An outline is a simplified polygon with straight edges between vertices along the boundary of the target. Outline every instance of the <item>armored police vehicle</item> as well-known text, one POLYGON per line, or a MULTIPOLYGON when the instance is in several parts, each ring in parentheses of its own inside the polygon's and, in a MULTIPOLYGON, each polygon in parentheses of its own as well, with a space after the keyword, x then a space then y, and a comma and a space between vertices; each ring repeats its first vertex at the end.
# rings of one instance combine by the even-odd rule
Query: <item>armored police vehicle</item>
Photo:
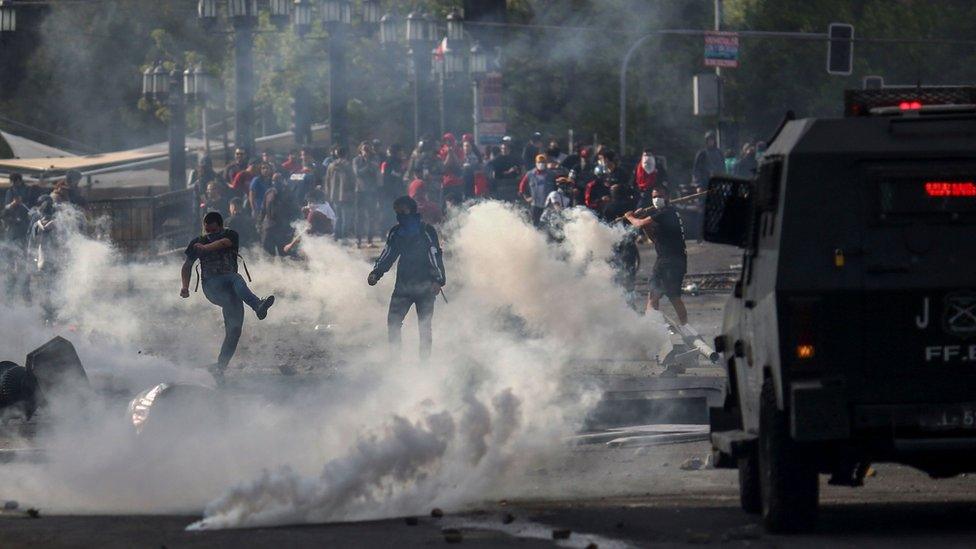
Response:
POLYGON ((705 208, 704 238, 711 242, 739 245, 745 250, 742 274, 726 307, 722 331, 714 344, 729 372, 725 406, 711 409, 711 435, 717 467, 739 467, 741 506, 749 513, 761 513, 767 529, 783 533, 813 527, 818 505, 818 475, 828 474, 833 484, 860 486, 872 462, 895 462, 913 466, 938 479, 976 470, 976 87, 910 88, 847 91, 844 119, 786 119, 770 143, 753 180, 720 177, 710 180, 705 208))

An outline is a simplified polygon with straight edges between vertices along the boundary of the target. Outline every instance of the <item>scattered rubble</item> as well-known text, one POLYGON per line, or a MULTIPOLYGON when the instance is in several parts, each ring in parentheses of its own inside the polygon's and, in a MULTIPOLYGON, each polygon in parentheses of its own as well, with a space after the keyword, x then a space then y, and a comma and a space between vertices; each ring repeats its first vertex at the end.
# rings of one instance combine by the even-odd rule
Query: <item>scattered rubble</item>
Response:
POLYGON ((680 469, 685 471, 698 470, 704 469, 707 463, 699 457, 695 457, 689 458, 680 465, 680 469))

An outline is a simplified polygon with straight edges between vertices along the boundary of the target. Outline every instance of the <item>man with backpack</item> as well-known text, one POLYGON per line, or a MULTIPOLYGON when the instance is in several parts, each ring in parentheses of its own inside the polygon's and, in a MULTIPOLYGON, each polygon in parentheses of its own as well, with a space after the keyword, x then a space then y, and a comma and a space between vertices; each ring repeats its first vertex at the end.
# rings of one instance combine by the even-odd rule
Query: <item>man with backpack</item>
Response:
POLYGON ((181 270, 181 298, 189 298, 189 284, 194 263, 199 259, 203 291, 208 300, 222 309, 225 333, 217 362, 211 370, 218 382, 222 381, 224 371, 235 352, 242 332, 245 303, 254 310, 259 320, 266 318, 268 310, 274 303, 274 295, 261 300, 253 294, 239 273, 237 263, 239 247, 239 236, 235 231, 224 228, 222 216, 216 212, 208 212, 203 220, 204 234, 192 240, 184 252, 186 257, 181 270))

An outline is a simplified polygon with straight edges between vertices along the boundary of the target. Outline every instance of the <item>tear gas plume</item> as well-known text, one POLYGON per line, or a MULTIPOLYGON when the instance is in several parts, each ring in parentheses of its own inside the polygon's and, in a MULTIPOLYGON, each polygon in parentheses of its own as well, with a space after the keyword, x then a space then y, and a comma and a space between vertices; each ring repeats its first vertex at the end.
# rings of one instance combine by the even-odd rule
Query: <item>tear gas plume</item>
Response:
POLYGON ((66 326, 95 385, 127 396, 94 400, 82 410, 51 409, 36 444, 50 451, 47 463, 5 465, 0 471, 1 495, 56 512, 201 512, 204 518, 192 528, 218 528, 366 519, 421 513, 434 506, 458 511, 498 497, 535 496, 519 480, 537 459, 561 448, 565 436, 573 434, 600 394, 568 374, 568 367, 590 358, 644 358, 654 355, 666 332, 660 318, 639 315, 629 308, 606 260, 620 234, 583 211, 567 212, 563 244, 553 244, 526 223, 516 210, 497 202, 483 202, 453 216, 442 229, 451 303, 437 302, 434 318, 434 356, 427 365, 416 362, 416 322, 409 316, 404 329, 404 360, 390 360, 386 342, 386 311, 394 273, 372 288, 364 283, 371 266, 360 254, 324 238, 303 241, 307 262, 268 261, 256 251, 245 252, 254 281, 250 286, 259 296, 274 292, 278 300, 266 321, 246 318, 242 342, 231 368, 245 368, 241 389, 214 392, 221 413, 202 405, 195 421, 185 422, 170 432, 137 437, 120 403, 159 382, 213 383, 200 365, 212 362, 223 334, 219 310, 196 293, 188 301, 178 298, 179 258, 149 263, 124 262, 109 246, 77 234, 68 235, 68 254, 53 293, 63 323, 58 330, 42 325, 40 307, 8 304, 0 325, 9 337, 0 344, 0 358, 18 359, 66 326), (270 375, 286 363, 300 368, 299 376, 270 375))

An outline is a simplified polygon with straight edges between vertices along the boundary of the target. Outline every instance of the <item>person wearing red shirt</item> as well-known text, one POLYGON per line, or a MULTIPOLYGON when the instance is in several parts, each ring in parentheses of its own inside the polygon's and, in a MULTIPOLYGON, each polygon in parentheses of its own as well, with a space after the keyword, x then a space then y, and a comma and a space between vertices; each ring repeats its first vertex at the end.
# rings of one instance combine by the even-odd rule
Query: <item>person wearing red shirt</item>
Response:
POLYGON ((428 199, 425 184, 421 179, 415 179, 408 185, 408 196, 416 202, 418 207, 418 212, 421 216, 422 221, 430 225, 437 225, 443 220, 443 214, 441 208, 434 202, 428 199))
POLYGON ((638 202, 637 207, 642 208, 650 206, 652 197, 651 197, 653 189, 658 188, 667 196, 667 187, 666 174, 663 169, 663 166, 658 165, 651 149, 644 149, 642 155, 640 163, 637 164, 634 174, 633 185, 638 193, 638 202))

